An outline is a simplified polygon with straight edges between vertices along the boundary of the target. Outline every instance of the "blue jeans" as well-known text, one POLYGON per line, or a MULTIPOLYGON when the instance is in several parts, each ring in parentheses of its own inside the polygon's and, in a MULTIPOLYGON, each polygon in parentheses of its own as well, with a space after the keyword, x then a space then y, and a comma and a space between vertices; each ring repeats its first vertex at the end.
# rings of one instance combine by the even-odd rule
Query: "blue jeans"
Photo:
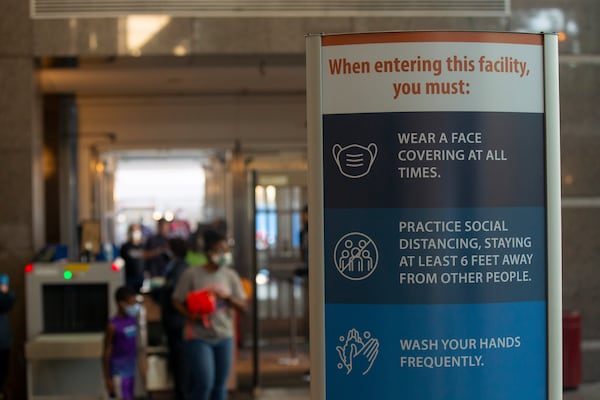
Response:
POLYGON ((232 362, 233 348, 233 338, 228 338, 213 342, 210 342, 196 339, 194 340, 186 340, 184 344, 184 354, 186 369, 186 400, 227 400, 227 381, 232 362))

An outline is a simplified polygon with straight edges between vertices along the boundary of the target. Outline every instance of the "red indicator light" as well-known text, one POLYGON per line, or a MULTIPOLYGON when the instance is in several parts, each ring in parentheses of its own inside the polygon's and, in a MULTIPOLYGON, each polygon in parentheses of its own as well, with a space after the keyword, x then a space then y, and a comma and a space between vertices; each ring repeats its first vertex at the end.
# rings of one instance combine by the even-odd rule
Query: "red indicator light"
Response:
POLYGON ((32 273, 34 269, 34 265, 31 263, 29 264, 27 264, 24 268, 24 272, 27 274, 32 273))
POLYGON ((112 271, 118 272, 120 270, 119 266, 114 263, 110 265, 112 266, 111 267, 112 271))

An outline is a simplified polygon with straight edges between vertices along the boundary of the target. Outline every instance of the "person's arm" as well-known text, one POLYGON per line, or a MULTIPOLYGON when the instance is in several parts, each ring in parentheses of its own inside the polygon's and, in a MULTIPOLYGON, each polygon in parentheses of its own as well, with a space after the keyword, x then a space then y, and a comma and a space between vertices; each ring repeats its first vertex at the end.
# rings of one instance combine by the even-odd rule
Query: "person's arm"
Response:
POLYGON ((149 249, 145 249, 143 252, 143 259, 147 260, 153 258, 158 257, 164 254, 165 252, 165 248, 163 247, 157 247, 159 248, 149 249))
POLYGON ((247 310, 247 303, 246 299, 239 298, 231 296, 225 301, 229 304, 229 305, 237 311, 241 313, 245 313, 247 310))
POLYGON ((214 291, 215 295, 219 298, 225 301, 226 304, 230 307, 241 313, 245 313, 247 310, 247 303, 245 299, 238 297, 232 293, 227 295, 222 294, 220 291, 214 291))
POLYGON ((186 259, 179 259, 175 261, 175 267, 172 271, 172 275, 170 281, 171 279, 172 285, 171 289, 173 292, 180 279, 184 271, 189 267, 185 260, 186 259))
POLYGON ((128 246, 127 243, 125 243, 120 247, 119 252, 119 256, 125 260, 129 259, 128 258, 127 250, 128 246))
POLYGON ((183 303, 175 298, 173 298, 172 301, 173 306, 177 311, 188 319, 193 320, 195 319, 195 315, 189 312, 183 303))
POLYGON ((114 395, 114 385, 111 374, 110 367, 110 358, 112 354, 112 345, 114 337, 114 328, 112 324, 108 323, 105 334, 104 338, 103 355, 103 368, 105 384, 107 391, 110 395, 114 395))
POLYGON ((229 283, 230 291, 226 292, 215 291, 216 296, 224 300, 228 306, 241 313, 245 313, 247 310, 247 305, 246 296, 242 286, 240 277, 235 270, 230 270, 229 275, 229 283))
POLYGON ((161 242, 155 237, 150 237, 146 243, 143 250, 142 257, 145 260, 151 259, 160 256, 164 254, 166 250, 166 244, 161 242))
POLYGON ((193 290, 191 275, 191 270, 188 268, 183 271, 178 280, 176 284, 173 292, 171 297, 171 301, 173 306, 175 310, 184 316, 188 319, 192 320, 196 319, 195 315, 189 312, 185 304, 185 300, 188 293, 193 290))

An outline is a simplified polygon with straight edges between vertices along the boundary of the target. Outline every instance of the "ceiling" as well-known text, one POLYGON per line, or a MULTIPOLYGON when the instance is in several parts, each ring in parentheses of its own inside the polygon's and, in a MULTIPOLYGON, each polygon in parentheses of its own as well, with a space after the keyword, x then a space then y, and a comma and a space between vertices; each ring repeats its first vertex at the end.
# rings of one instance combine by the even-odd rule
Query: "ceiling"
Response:
POLYGON ((293 56, 287 57, 224 57, 220 56, 210 57, 155 57, 92 59, 79 59, 76 67, 57 67, 47 66, 39 69, 39 81, 43 93, 72 93, 85 96, 153 95, 194 94, 220 94, 255 93, 300 94, 305 92, 305 72, 304 57, 293 56))

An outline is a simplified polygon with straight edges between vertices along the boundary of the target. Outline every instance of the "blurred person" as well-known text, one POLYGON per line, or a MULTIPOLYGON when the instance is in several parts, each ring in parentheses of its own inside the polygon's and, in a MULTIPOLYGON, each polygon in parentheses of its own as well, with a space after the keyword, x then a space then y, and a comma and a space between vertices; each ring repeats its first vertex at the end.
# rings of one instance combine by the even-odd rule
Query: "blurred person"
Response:
POLYGON ((212 225, 212 229, 221 235, 226 238, 227 236, 228 226, 227 222, 224 218, 220 217, 214 220, 211 224, 212 225))
POLYGON ((140 218, 140 220, 139 225, 143 235, 143 239, 142 240, 143 242, 149 237, 153 235, 153 231, 151 227, 146 224, 143 218, 140 218))
POLYGON ((144 254, 143 235, 141 226, 137 224, 132 224, 128 227, 127 240, 121 247, 119 253, 120 257, 124 260, 126 286, 130 287, 137 293, 139 292, 144 280, 144 254))
POLYGON ((186 258, 187 263, 191 266, 198 266, 206 264, 207 260, 206 256, 204 252, 204 245, 203 232, 207 229, 205 225, 198 224, 197 229, 191 234, 190 239, 190 244, 186 258))
POLYGON ((168 245, 173 257, 166 268, 165 277, 165 284, 160 290, 160 300, 162 321, 167 341, 169 352, 169 366, 174 382, 174 400, 181 400, 185 399, 183 380, 183 330, 185 322, 184 316, 173 307, 172 296, 175 288, 183 272, 188 268, 188 264, 185 259, 188 249, 188 244, 183 238, 173 238, 168 241, 168 245))
POLYGON ((308 260, 309 256, 308 249, 308 206, 306 206, 302 209, 301 216, 301 229, 299 233, 300 245, 300 258, 303 264, 302 268, 296 271, 297 275, 304 276, 308 275, 308 260))
POLYGON ((165 269, 170 259, 167 249, 167 243, 170 231, 170 224, 166 219, 162 218, 157 221, 157 232, 148 238, 145 244, 144 249, 145 269, 151 277, 164 277, 165 269))
POLYGON ((246 298, 239 276, 235 270, 230 267, 232 258, 225 237, 210 229, 204 233, 204 247, 207 258, 207 263, 197 268, 188 268, 181 276, 173 294, 173 306, 186 318, 184 330, 184 342, 186 390, 189 399, 200 400, 227 400, 227 380, 232 364, 234 345, 234 310, 246 312, 246 298), (186 305, 189 295, 201 291, 208 291, 217 299, 214 311, 209 314, 202 314, 189 311, 186 305))
MULTIPOLYGON (((308 224, 309 220, 308 211, 308 207, 306 204, 301 211, 301 229, 299 233, 300 245, 300 258, 303 265, 294 271, 297 277, 302 278, 303 282, 305 296, 304 297, 304 313, 306 320, 304 335, 308 343, 310 335, 309 328, 309 300, 308 296, 309 292, 308 282, 309 266, 308 262, 309 260, 309 252, 308 241, 309 237, 308 230, 308 224)), ((306 381, 310 381, 310 370, 306 370, 303 375, 303 379, 306 381)))
POLYGON ((175 218, 170 224, 170 237, 179 237, 185 239, 189 239, 191 232, 191 226, 189 222, 185 217, 185 213, 182 209, 178 209, 175 214, 175 218))
POLYGON ((208 224, 204 224, 198 223, 195 231, 190 236, 190 248, 186 257, 187 262, 191 266, 198 266, 206 264, 207 258, 204 252, 204 240, 203 236, 206 231, 210 230, 215 232, 226 238, 227 236, 227 221, 223 218, 217 218, 208 224))
POLYGON ((118 308, 117 314, 109 320, 104 337, 103 360, 104 380, 109 397, 124 400, 134 400, 134 393, 136 369, 139 363, 142 378, 146 376, 146 359, 139 335, 137 319, 141 305, 136 302, 136 294, 132 289, 126 286, 122 286, 115 291, 115 298, 118 308))
POLYGON ((16 297, 15 293, 10 289, 9 280, 9 275, 2 273, 0 276, 0 399, 5 399, 6 395, 4 389, 8 374, 9 359, 11 342, 11 328, 9 318, 9 313, 15 303, 16 297))

